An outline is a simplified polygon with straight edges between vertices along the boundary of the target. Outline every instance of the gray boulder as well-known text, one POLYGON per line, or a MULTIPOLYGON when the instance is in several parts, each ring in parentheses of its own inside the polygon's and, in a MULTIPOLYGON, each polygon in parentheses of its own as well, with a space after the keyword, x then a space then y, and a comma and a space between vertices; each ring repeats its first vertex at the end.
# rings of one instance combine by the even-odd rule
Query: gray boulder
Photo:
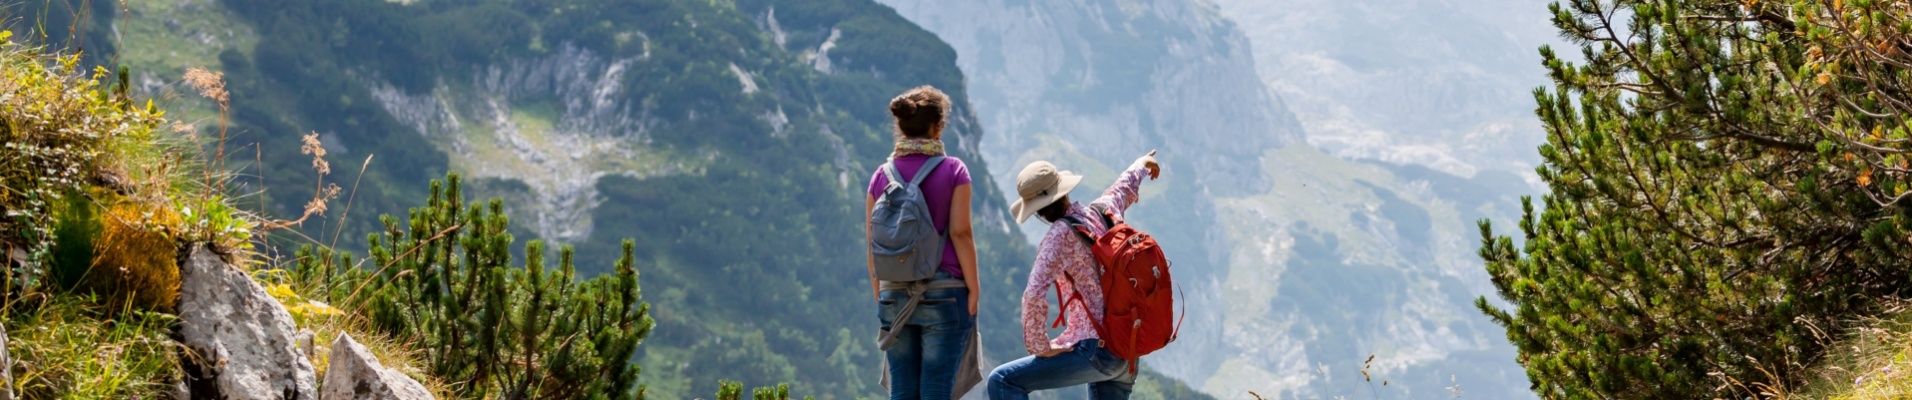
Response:
POLYGON ((189 258, 181 265, 178 303, 180 340, 192 353, 187 360, 187 384, 193 398, 215 398, 231 400, 317 400, 315 372, 312 363, 295 347, 295 325, 289 312, 243 272, 233 267, 204 245, 193 245, 189 258))
POLYGON ((368 349, 345 334, 340 334, 331 346, 328 369, 324 378, 321 394, 323 400, 373 399, 384 400, 411 400, 434 399, 428 390, 417 381, 395 370, 383 367, 368 349))

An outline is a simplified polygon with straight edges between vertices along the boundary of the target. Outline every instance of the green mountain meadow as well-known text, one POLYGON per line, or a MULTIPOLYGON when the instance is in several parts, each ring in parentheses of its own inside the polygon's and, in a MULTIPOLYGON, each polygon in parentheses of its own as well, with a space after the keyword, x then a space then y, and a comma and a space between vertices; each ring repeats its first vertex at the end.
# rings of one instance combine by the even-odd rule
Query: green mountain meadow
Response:
MULTIPOLYGON (((914 85, 935 84, 960 104, 945 139, 973 171, 988 170, 975 145, 983 133, 966 103, 965 84, 949 46, 882 6, 866 1, 541 1, 221 0, 179 2, 89 3, 90 14, 35 2, 13 3, 10 29, 57 49, 83 47, 88 65, 126 65, 134 95, 151 98, 214 153, 223 147, 236 207, 275 216, 299 216, 311 199, 337 185, 329 210, 296 228, 267 237, 264 255, 284 260, 300 245, 328 245, 364 256, 368 236, 384 231, 380 215, 403 216, 429 198, 427 181, 462 174, 465 200, 502 198, 511 239, 548 241, 547 258, 556 259, 558 245, 573 247, 579 279, 610 273, 627 238, 656 325, 633 358, 653 398, 690 398, 713 391, 719 378, 755 385, 790 383, 792 392, 826 399, 876 396, 875 310, 868 299, 858 207, 868 175, 890 151, 888 98, 914 85), (192 66, 220 72, 231 101, 223 105, 195 96, 180 78, 192 66), (330 162, 329 174, 318 174, 301 145, 313 134, 330 162)), ((997 362, 1021 356, 1015 305, 1033 250, 1013 225, 988 173, 976 173, 979 251, 985 280, 983 321, 988 358, 997 362)), ((1139 387, 1160 399, 1196 395, 1151 373, 1139 387)), ((524 262, 524 246, 512 245, 512 257, 524 262)))

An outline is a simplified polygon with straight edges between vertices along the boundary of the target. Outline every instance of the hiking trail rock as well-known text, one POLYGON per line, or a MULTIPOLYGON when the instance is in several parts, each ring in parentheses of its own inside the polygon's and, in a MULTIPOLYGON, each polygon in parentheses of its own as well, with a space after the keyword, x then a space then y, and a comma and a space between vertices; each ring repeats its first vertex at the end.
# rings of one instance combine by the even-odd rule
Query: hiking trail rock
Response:
POLYGON ((320 398, 324 400, 368 399, 391 400, 413 400, 434 399, 428 390, 419 382, 395 370, 381 366, 370 350, 352 339, 349 335, 341 334, 331 345, 328 370, 325 376, 320 398))
POLYGON ((308 400, 317 400, 316 376, 312 364, 296 347, 295 326, 289 312, 243 272, 233 267, 204 245, 194 244, 186 261, 181 264, 181 282, 178 307, 180 319, 179 339, 194 355, 186 367, 186 382, 193 398, 308 400))

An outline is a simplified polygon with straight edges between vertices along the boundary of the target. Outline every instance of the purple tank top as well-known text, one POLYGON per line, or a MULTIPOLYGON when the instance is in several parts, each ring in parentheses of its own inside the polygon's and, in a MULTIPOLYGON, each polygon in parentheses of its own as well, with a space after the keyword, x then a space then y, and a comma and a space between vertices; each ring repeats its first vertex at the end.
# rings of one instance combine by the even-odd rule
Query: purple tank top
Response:
MULTIPOLYGON (((921 187, 931 212, 932 221, 938 230, 947 233, 949 229, 954 189, 959 186, 971 184, 971 176, 965 164, 958 158, 946 156, 944 160, 922 183, 921 187)), ((898 173, 904 181, 913 180, 916 173, 930 157, 926 155, 906 155, 895 160, 898 173)), ((960 264, 953 241, 946 239, 942 262, 939 269, 959 278, 963 276, 960 264)), ((867 191, 870 198, 880 197, 889 181, 880 167, 874 172, 867 191)))

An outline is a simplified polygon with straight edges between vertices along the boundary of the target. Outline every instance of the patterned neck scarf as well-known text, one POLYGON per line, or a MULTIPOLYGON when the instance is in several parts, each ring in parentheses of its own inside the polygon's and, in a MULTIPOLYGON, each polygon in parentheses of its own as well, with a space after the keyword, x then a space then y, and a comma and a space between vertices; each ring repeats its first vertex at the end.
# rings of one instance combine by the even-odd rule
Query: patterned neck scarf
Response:
POLYGON ((943 142, 937 139, 917 138, 905 138, 897 141, 892 157, 900 157, 908 155, 917 154, 933 156, 940 156, 944 155, 944 146, 943 142))

